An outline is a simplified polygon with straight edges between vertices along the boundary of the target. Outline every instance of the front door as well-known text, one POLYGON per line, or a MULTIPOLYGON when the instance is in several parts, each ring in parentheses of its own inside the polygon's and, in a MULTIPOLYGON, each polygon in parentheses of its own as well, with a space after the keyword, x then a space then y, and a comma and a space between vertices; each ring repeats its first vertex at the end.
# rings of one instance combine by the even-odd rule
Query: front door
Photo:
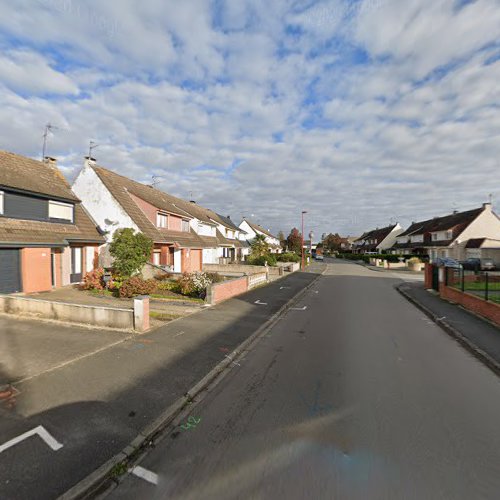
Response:
POLYGON ((20 292, 22 288, 21 283, 20 260, 20 249, 0 249, 0 293, 11 293, 20 292))
POLYGON ((77 283, 81 282, 82 278, 82 247, 72 247, 71 250, 71 268, 70 283, 77 283))

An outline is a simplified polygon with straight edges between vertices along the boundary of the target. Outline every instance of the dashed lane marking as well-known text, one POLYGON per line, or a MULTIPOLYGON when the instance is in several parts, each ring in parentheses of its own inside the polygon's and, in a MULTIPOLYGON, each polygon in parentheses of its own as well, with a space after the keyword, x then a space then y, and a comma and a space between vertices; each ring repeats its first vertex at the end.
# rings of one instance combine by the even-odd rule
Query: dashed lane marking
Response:
POLYGON ((157 485, 158 483, 158 475, 140 466, 134 466, 131 470, 130 472, 136 476, 152 484, 157 485))
POLYGON ((307 309, 307 306, 303 306, 302 308, 298 308, 298 307, 291 308, 291 310, 304 311, 307 309))
POLYGON ((261 299, 259 299, 254 302, 254 303, 258 305, 269 305, 266 303, 264 303, 259 300, 261 299))

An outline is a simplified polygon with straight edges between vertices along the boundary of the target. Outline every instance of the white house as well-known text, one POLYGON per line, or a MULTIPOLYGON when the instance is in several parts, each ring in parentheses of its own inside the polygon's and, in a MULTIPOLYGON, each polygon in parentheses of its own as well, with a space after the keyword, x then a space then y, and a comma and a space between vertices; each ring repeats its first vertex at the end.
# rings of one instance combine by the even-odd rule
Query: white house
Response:
POLYGON ((261 226, 257 224, 252 222, 245 218, 244 217, 242 221, 239 225, 239 227, 244 233, 244 239, 249 243, 251 243, 257 235, 264 235, 266 243, 270 246, 271 253, 281 253, 282 249, 279 239, 270 233, 270 231, 265 229, 261 226))
POLYGON ((353 242, 353 251, 356 253, 384 253, 396 243, 398 235, 403 232, 402 226, 398 223, 389 226, 372 230, 365 233, 353 242))
POLYGON ((437 258, 452 258, 458 260, 463 260, 479 253, 484 247, 485 257, 489 247, 493 248, 499 244, 494 240, 500 240, 500 218, 493 212, 491 203, 484 203, 482 207, 462 212, 456 211, 449 215, 418 222, 413 222, 408 229, 399 235, 392 251, 428 255, 432 261, 437 258), (480 244, 477 240, 481 240, 480 244))

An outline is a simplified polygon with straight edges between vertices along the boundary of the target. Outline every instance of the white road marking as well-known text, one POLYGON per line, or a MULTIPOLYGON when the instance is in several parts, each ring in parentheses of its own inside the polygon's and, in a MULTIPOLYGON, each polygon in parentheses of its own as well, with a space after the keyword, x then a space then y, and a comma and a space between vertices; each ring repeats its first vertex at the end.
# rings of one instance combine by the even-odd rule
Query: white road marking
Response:
POLYGON ((185 333, 186 332, 182 331, 177 334, 173 336, 175 337, 180 336, 181 335, 185 333))
POLYGON ((254 304, 261 305, 269 305, 266 303, 264 303, 259 300, 261 299, 259 299, 253 303, 256 303, 254 304))
POLYGON ((56 440, 43 426, 39 426, 35 428, 20 435, 1 445, 0 446, 0 453, 30 437, 37 434, 53 451, 57 451, 64 446, 56 440))
POLYGON ((282 286, 281 285, 280 290, 285 289, 289 289, 291 288, 286 286, 282 286))
POLYGON ((303 311, 307 309, 307 306, 303 306, 302 308, 298 308, 298 307, 291 308, 291 310, 296 310, 303 311))
POLYGON ((158 475, 140 466, 136 466, 132 468, 130 472, 136 476, 152 484, 157 485, 158 483, 158 475))
POLYGON ((440 318, 435 318, 439 321, 442 320, 446 318, 446 316, 444 316, 440 318))

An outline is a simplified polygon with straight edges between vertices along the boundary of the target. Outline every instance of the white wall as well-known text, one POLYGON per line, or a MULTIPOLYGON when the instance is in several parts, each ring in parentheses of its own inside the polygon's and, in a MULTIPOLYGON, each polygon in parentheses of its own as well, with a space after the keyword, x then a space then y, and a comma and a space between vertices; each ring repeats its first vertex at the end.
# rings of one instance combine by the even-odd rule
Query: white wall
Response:
POLYGON ((216 248, 211 248, 207 249, 203 249, 202 254, 202 263, 205 264, 218 264, 219 260, 218 259, 218 249, 216 248))
POLYGON ((99 226, 104 230, 110 232, 104 236, 109 243, 112 239, 114 232, 118 229, 130 227, 138 231, 139 229, 129 216, 111 194, 92 168, 86 160, 84 166, 73 183, 72 190, 81 201, 86 209, 99 226), (109 224, 109 222, 117 222, 117 224, 109 224))
POLYGON ((95 247, 85 247, 85 253, 86 253, 85 257, 86 265, 85 272, 89 272, 93 270, 93 263, 94 259, 95 247))
POLYGON ((240 224, 239 227, 248 234, 247 235, 243 235, 247 241, 254 239, 256 235, 256 233, 249 225, 244 219, 240 224))
POLYGON ((385 239, 377 245, 377 249, 382 250, 384 250, 390 248, 396 243, 397 237, 399 235, 404 231, 400 224, 398 223, 385 239))

